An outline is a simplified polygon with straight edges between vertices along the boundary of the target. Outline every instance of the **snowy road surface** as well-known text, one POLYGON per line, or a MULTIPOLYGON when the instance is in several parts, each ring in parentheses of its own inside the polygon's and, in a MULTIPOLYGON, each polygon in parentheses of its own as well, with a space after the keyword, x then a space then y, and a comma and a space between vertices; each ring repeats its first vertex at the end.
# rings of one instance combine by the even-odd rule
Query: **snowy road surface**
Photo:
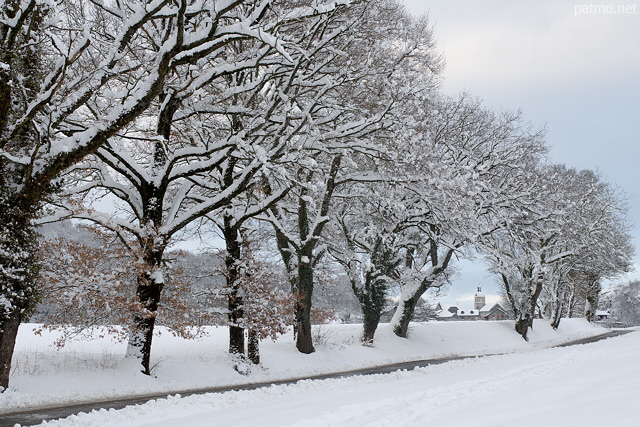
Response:
POLYGON ((48 426, 253 426, 398 426, 402 425, 429 426, 456 424, 479 426, 580 426, 589 425, 636 426, 640 424, 637 400, 640 395, 640 331, 630 334, 596 343, 574 347, 549 349, 517 354, 456 361, 406 372, 353 378, 300 382, 294 385, 278 386, 257 390, 163 399, 117 411, 98 411, 48 423, 48 426))

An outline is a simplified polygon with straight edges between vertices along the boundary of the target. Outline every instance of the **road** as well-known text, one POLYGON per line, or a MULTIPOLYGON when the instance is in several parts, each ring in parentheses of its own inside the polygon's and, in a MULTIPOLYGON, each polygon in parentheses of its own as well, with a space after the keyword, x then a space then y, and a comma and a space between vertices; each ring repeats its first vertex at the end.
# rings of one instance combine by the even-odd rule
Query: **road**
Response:
MULTIPOLYGON (((329 374, 264 383, 257 383, 238 386, 216 387, 201 389, 177 390, 170 393, 152 394, 121 399, 45 408, 40 408, 36 410, 23 411, 5 415, 0 420, 0 427, 12 427, 18 424, 25 426, 39 424, 43 421, 47 421, 66 417, 82 412, 88 413, 93 410, 106 409, 120 409, 130 405, 144 404, 150 400, 165 398, 169 395, 179 394, 183 397, 196 394, 213 393, 232 391, 248 390, 271 386, 273 384, 291 384, 301 380, 312 379, 318 379, 341 378, 358 375, 368 375, 390 373, 399 370, 410 370, 420 367, 445 363, 455 360, 477 357, 479 356, 463 356, 450 358, 421 360, 329 374)), ((556 347, 563 347, 585 344, 599 341, 631 332, 631 330, 615 330, 596 336, 564 343, 556 347)))

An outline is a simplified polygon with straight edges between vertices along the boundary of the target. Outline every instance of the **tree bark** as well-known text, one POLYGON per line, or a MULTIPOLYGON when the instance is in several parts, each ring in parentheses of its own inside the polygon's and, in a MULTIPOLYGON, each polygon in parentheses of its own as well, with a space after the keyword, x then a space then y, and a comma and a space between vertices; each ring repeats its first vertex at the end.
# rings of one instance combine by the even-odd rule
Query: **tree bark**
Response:
POLYGON ((242 324, 244 315, 243 304, 243 299, 239 289, 238 279, 239 275, 238 267, 241 260, 241 255, 240 236, 238 228, 233 225, 233 218, 226 216, 224 218, 223 235, 225 240, 226 250, 225 262, 226 270, 226 285, 229 293, 228 298, 229 343, 229 353, 241 355, 245 355, 245 330, 242 324))
POLYGON ((364 289, 359 289, 355 283, 352 283, 352 288, 360 303, 361 309, 363 313, 363 335, 362 337, 363 345, 368 346, 373 344, 375 333, 379 324, 385 300, 387 286, 385 281, 367 277, 365 283, 364 289))
POLYGON ((601 286, 599 281, 597 277, 587 277, 586 280, 588 280, 587 286, 586 299, 586 303, 585 318, 590 322, 595 321, 596 312, 599 301, 600 294, 601 290, 601 286))
MULTIPOLYGON (((245 353, 244 334, 244 328, 236 326, 230 325, 229 328, 229 353, 242 355, 245 353)), ((235 304, 231 302, 232 298, 230 295, 229 300, 229 309, 234 311, 236 316, 240 310, 235 304)), ((229 317, 232 317, 231 313, 229 313, 229 317)))
POLYGON ((561 311, 558 311, 556 316, 554 316, 553 321, 552 319, 551 325, 553 329, 557 329, 558 328, 561 321, 561 311))
MULTIPOLYGON (((394 323, 394 332, 398 337, 407 338, 408 334, 409 325, 414 313, 417 301, 426 290, 426 286, 425 289, 421 291, 419 290, 408 298, 401 300, 397 309, 400 316, 394 323)), ((420 289, 422 289, 421 285, 420 289)))
POLYGON ((6 390, 9 385, 9 378, 14 347, 20 322, 28 316, 35 306, 37 299, 35 280, 38 272, 37 245, 37 234, 32 223, 33 213, 37 208, 38 204, 30 195, 21 194, 11 194, 11 188, 5 181, 6 177, 3 173, 2 163, 0 160, 0 205, 4 208, 0 209, 0 298, 5 303, 0 306, 0 390, 6 390))
POLYGON ((249 330, 248 335, 248 357, 250 361, 254 364, 260 364, 259 340, 258 334, 253 330, 249 330))
POLYGON ((522 336, 525 341, 528 341, 528 330, 533 327, 533 321, 535 316, 535 312, 537 307, 537 302, 540 294, 542 290, 542 280, 536 280, 534 291, 530 298, 529 305, 527 312, 521 313, 519 317, 516 322, 516 331, 522 336))
POLYGON ((5 391, 9 386, 9 380, 11 369, 11 365, 12 357, 15 346, 17 336, 22 317, 19 311, 15 311, 0 323, 0 392, 5 391))
POLYGON ((136 293, 141 310, 134 314, 133 320, 134 330, 132 335, 129 340, 129 344, 127 352, 127 356, 134 356, 139 358, 142 366, 142 372, 147 375, 151 375, 150 361, 151 347, 157 312, 158 305, 163 285, 155 280, 148 273, 138 279, 138 283, 136 293))
POLYGON ((311 264, 311 254, 304 259, 299 260, 298 267, 297 297, 295 306, 294 321, 294 325, 296 332, 296 347, 301 353, 308 354, 315 352, 312 340, 311 321, 311 313, 312 303, 311 299, 313 291, 313 268, 311 264))
POLYGON ((380 321, 380 314, 370 313, 369 315, 365 314, 363 324, 363 334, 362 341, 365 346, 369 346, 373 344, 374 340, 374 336, 380 321))
POLYGON ((558 284, 558 286, 562 286, 561 294, 557 296, 557 299, 552 316, 552 320, 551 325, 554 330, 558 328, 565 308, 566 290, 566 284, 558 284))
MULTIPOLYGON (((150 361, 151 347, 157 312, 162 290, 164 286, 164 278, 153 273, 161 267, 164 249, 155 247, 149 250, 143 257, 145 264, 145 271, 138 275, 136 294, 138 305, 138 309, 133 316, 133 330, 129 340, 127 351, 127 356, 131 356, 139 358, 142 366, 142 374, 151 375, 150 361)), ((152 247, 150 243, 146 246, 152 247)))
POLYGON ((585 313, 585 317, 589 322, 593 322, 595 319, 596 308, 597 304, 596 299, 592 296, 588 295, 586 299, 587 305, 587 307, 585 313))
POLYGON ((515 328, 516 332, 522 336, 525 341, 529 341, 527 336, 529 328, 532 327, 533 319, 529 313, 525 313, 516 319, 515 328))

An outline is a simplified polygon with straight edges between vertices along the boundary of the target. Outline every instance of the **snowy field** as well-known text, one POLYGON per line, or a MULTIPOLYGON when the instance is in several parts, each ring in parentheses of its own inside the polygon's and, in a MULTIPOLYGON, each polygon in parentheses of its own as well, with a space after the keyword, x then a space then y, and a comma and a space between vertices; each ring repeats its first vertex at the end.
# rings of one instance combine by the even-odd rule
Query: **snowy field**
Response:
POLYGON ((636 362, 640 351, 640 331, 635 333, 592 344, 568 348, 540 350, 526 353, 457 361, 407 372, 333 380, 303 381, 293 385, 277 386, 259 390, 163 399, 117 411, 95 412, 45 424, 49 426, 249 426, 443 426, 452 424, 474 426, 638 426, 637 398, 640 394, 640 365, 636 362))
POLYGON ((640 367, 636 360, 640 351, 640 332, 590 345, 558 349, 544 349, 554 344, 605 332, 580 319, 566 319, 556 332, 543 321, 537 322, 527 344, 513 331, 511 322, 480 322, 430 323, 413 325, 410 340, 397 338, 383 324, 373 348, 362 347, 358 341, 360 325, 325 325, 317 331, 317 352, 311 355, 296 353, 291 336, 284 336, 277 343, 265 342, 262 347, 263 365, 244 376, 234 371, 226 350, 226 329, 212 329, 210 336, 198 341, 186 341, 164 334, 154 339, 155 378, 136 373, 136 367, 121 359, 125 345, 105 339, 72 343, 59 351, 50 346, 55 335, 33 336, 31 325, 24 325, 20 332, 11 389, 0 396, 0 414, 25 408, 192 388, 266 381, 380 365, 400 361, 450 356, 512 352, 516 354, 458 361, 408 372, 336 380, 304 381, 289 386, 274 386, 258 390, 164 399, 118 411, 102 411, 73 417, 46 425, 164 425, 168 426, 217 425, 443 425, 449 420, 475 425, 504 425, 515 422, 519 425, 634 425, 635 406, 630 403, 640 395, 640 367))

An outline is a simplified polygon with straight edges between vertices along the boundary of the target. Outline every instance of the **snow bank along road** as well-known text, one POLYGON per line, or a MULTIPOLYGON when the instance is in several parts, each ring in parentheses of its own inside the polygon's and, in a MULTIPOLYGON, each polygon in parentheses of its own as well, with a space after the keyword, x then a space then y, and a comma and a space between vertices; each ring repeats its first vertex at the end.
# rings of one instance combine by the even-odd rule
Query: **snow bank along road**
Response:
POLYGON ((117 411, 97 411, 46 424, 52 426, 237 426, 259 425, 264 426, 400 426, 446 425, 455 419, 456 423, 478 426, 574 426, 593 425, 638 426, 637 398, 640 393, 640 367, 636 359, 640 351, 640 331, 621 337, 580 346, 548 349, 524 353, 459 360, 444 364, 387 374, 300 382, 290 385, 279 385, 255 390, 163 399, 117 411))
MULTIPOLYGON (((374 381, 365 381, 363 390, 366 394, 369 386, 374 384, 379 381, 386 382, 379 374, 393 372, 388 380, 395 383, 398 379, 406 380, 405 373, 395 372, 399 369, 411 369, 418 367, 416 374, 419 378, 425 374, 424 369, 431 369, 435 365, 447 362, 457 363, 463 359, 471 358, 472 356, 444 359, 427 360, 397 364, 380 367, 347 372, 316 376, 310 379, 325 379, 342 377, 347 387, 359 387, 360 381, 347 377, 357 375, 374 375, 374 381), (430 368, 423 368, 428 365, 430 368)), ((146 399, 136 398, 107 402, 100 402, 90 405, 77 405, 47 410, 36 413, 8 415, 0 425, 5 426, 12 426, 18 423, 24 425, 38 423, 44 420, 50 420, 68 416, 80 412, 89 412, 100 407, 109 408, 122 408, 128 405, 144 403, 152 396, 148 396, 146 399)), ((322 389, 322 387, 308 387, 309 381, 298 382, 298 380, 291 381, 279 381, 276 385, 268 384, 254 384, 241 387, 220 387, 207 390, 188 391, 187 394, 203 393, 209 391, 213 391, 218 392, 232 389, 241 391, 221 394, 218 396, 238 396, 238 393, 253 393, 250 390, 272 386, 270 389, 284 387, 281 391, 291 391, 301 387, 301 384, 307 384, 307 387, 303 387, 307 393, 311 390, 322 389)), ((99 420, 93 421, 85 415, 75 416, 67 420, 50 423, 46 425, 119 425, 122 420, 118 414, 123 411, 118 412, 112 411, 101 410, 92 412, 88 417, 95 416, 95 414, 102 414, 99 420)), ((192 406, 189 399, 178 399, 174 397, 167 398, 154 401, 139 407, 144 408, 144 407, 162 405, 162 402, 171 403, 169 406, 175 409, 185 403, 188 408, 192 406)), ((563 344, 562 346, 566 346, 571 344, 575 345, 594 341, 628 332, 630 331, 615 331, 598 336, 563 344)), ((170 423, 165 425, 205 425, 202 419, 186 419, 184 420, 176 420, 175 424, 170 423)), ((144 416, 134 420, 134 425, 142 425, 147 421, 144 416)), ((217 422, 218 415, 212 414, 210 421, 214 423, 209 425, 222 425, 217 422)), ((483 394, 492 389, 491 387, 483 386, 483 394)), ((348 424, 354 423, 359 420, 344 420, 348 424)), ((206 399, 202 403, 201 410, 207 406, 206 399)), ((407 389, 403 392, 411 394, 415 390, 407 389)), ((242 425, 243 421, 242 419, 232 421, 242 425)), ((331 382, 324 381, 320 381, 319 384, 331 384, 331 382)), ((167 418, 174 418, 173 411, 171 414, 167 414, 167 418)), ((165 395, 159 395, 152 398, 165 398, 165 395)), ((251 425, 252 423, 244 419, 245 425, 251 425)), ((279 420, 272 425, 280 425, 279 420)), ((130 411, 131 407, 124 410, 125 412, 130 411)), ((398 393, 393 396, 399 396, 402 392, 398 393)), ((282 423, 289 423, 290 419, 282 423)), ((499 375, 495 378, 500 378, 503 376, 499 375)), ((261 394, 258 390, 253 392, 261 394)), ((313 420, 309 420, 313 426, 313 420)), ((451 382, 450 387, 455 385, 451 382)), ((506 355, 493 357, 504 357, 506 355)), ((194 398, 198 401, 198 397, 192 397, 194 398)), ((206 395, 199 397, 206 398, 206 395)), ((157 409, 153 409, 154 414, 157 409)), ((245 409, 241 410, 244 414, 245 409)), ((532 372, 536 372, 535 368, 532 372)))

